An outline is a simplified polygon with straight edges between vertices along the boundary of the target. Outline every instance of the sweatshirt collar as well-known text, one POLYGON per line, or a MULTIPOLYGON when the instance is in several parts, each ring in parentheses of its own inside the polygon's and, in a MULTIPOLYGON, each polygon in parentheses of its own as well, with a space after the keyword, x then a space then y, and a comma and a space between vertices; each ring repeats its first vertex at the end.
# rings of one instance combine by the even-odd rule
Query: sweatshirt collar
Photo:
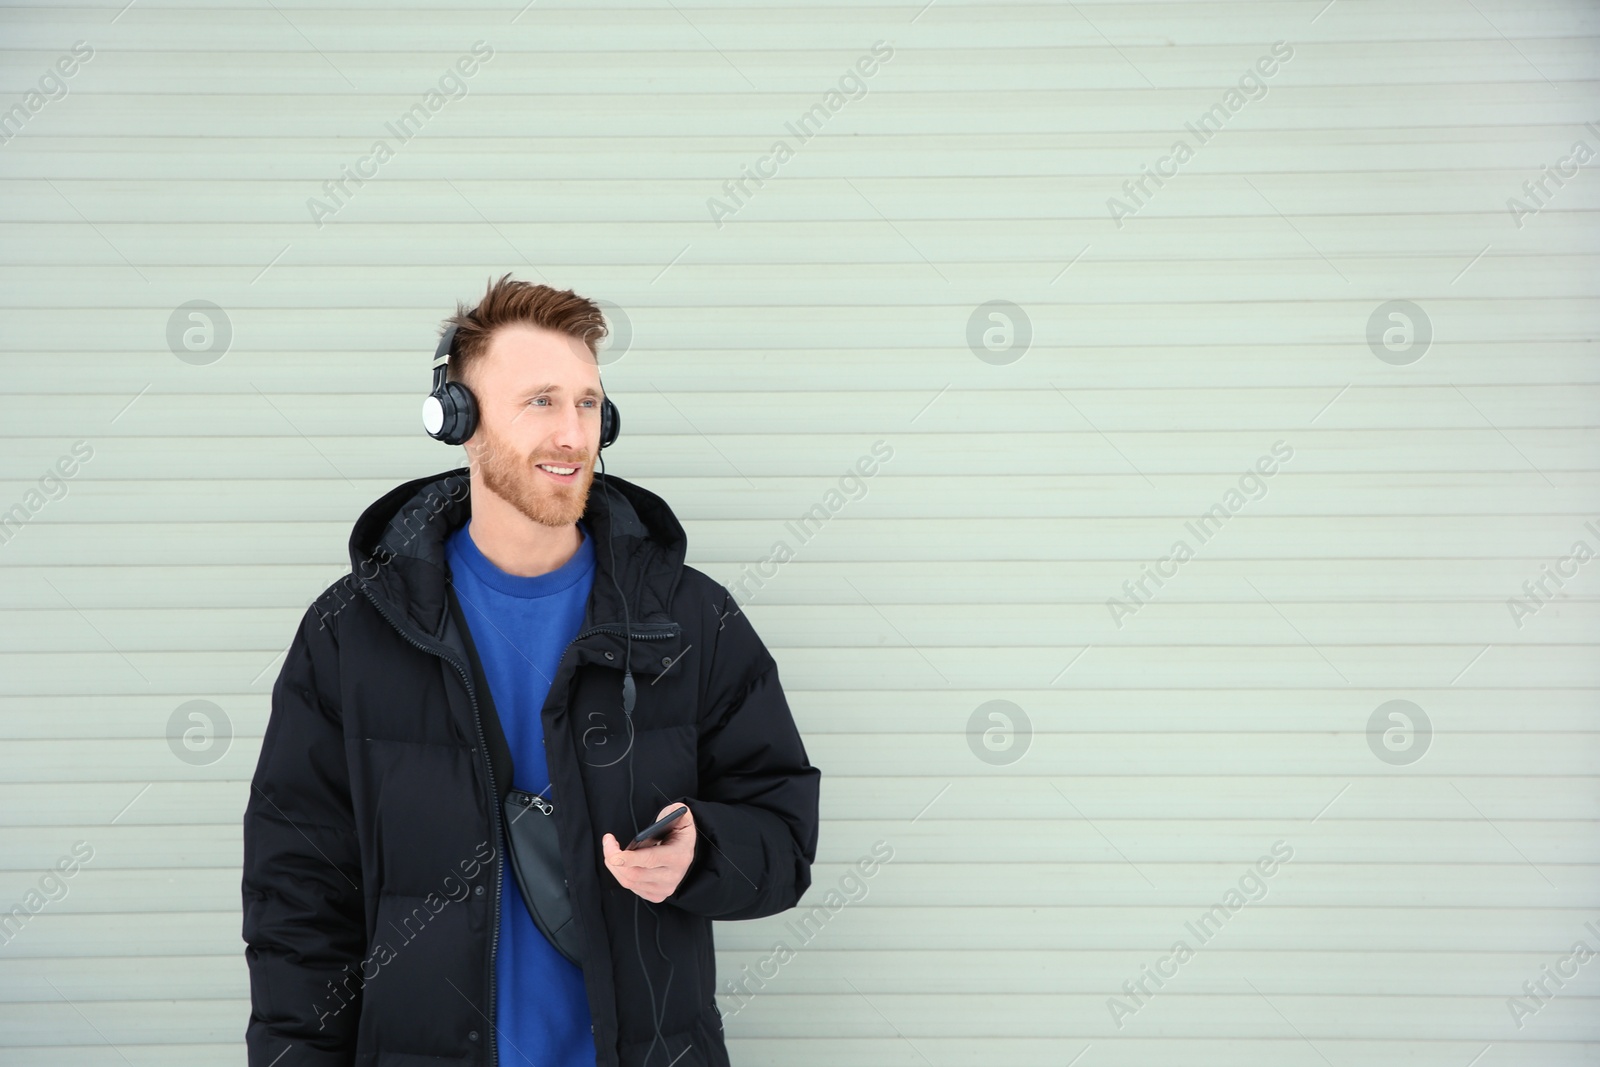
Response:
POLYGON ((580 518, 577 525, 581 540, 578 548, 568 560, 550 572, 529 576, 512 574, 503 570, 485 555, 474 540, 471 521, 458 528, 446 538, 446 555, 454 570, 464 568, 482 585, 496 592, 519 599, 536 599, 558 594, 590 576, 595 564, 593 540, 580 518))

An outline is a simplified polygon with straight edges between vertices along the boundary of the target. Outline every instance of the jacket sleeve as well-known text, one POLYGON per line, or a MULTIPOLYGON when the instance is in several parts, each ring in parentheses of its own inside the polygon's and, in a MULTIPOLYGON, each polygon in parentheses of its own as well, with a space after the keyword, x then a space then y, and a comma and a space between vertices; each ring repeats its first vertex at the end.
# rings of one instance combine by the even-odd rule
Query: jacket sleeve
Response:
POLYGON ((724 588, 720 600, 706 606, 712 614, 701 630, 709 639, 709 677, 698 727, 699 795, 679 799, 692 810, 697 834, 695 856, 681 883, 664 901, 709 919, 730 920, 758 918, 793 908, 810 884, 817 843, 820 771, 811 766, 780 684, 777 665, 732 597, 724 588))
POLYGON ((348 1067, 354 1060, 361 981, 359 967, 366 940, 359 854, 354 826, 344 739, 338 703, 338 651, 330 613, 321 608, 327 593, 302 618, 272 692, 270 714, 243 819, 243 936, 250 981, 251 1011, 246 1033, 249 1067, 348 1067))

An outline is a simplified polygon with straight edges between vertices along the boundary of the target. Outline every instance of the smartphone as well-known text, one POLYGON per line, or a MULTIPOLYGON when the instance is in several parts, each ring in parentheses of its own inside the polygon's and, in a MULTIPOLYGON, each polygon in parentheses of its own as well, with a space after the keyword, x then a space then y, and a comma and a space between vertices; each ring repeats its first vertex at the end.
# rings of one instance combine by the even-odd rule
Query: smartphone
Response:
POLYGON ((631 850, 665 835, 675 821, 689 810, 686 805, 681 805, 656 822, 639 832, 628 844, 624 846, 624 850, 631 850))

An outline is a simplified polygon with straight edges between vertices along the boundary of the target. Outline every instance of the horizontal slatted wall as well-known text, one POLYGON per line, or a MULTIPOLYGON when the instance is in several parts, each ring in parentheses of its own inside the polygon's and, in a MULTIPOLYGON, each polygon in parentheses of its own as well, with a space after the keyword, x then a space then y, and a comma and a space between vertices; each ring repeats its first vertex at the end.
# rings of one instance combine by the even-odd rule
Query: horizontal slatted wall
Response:
POLYGON ((814 887, 796 913, 716 928, 733 1062, 774 1065, 1550 1065, 1600 1062, 1600 967, 1573 947, 1600 948, 1595 641, 1600 632, 1596 326, 1600 11, 1581 0, 1269 0, 1039 4, 932 2, 825 7, 744 2, 203 4, 0 6, 0 370, 5 374, 0 539, 0 917, 23 908, 0 940, 0 1062, 51 1067, 242 1064, 248 990, 239 934, 240 818, 284 644, 308 600, 343 571, 349 523, 394 483, 457 463, 415 425, 435 323, 505 270, 609 300, 627 328, 605 372, 629 426, 609 464, 666 497, 689 530, 691 561, 737 590, 769 645, 825 787, 814 887))

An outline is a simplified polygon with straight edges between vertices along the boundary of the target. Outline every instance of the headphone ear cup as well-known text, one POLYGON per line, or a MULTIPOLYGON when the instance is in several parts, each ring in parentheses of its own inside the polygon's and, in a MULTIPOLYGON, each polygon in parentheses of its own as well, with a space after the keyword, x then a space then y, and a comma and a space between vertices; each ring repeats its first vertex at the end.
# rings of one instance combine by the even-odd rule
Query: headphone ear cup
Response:
POLYGON ((440 401, 444 411, 444 424, 437 438, 447 444, 458 445, 465 443, 475 432, 478 416, 475 398, 470 390, 460 381, 447 381, 440 393, 440 401))
POLYGON ((613 401, 607 396, 602 402, 602 422, 600 443, 599 447, 603 449, 614 443, 620 433, 620 413, 613 401))

